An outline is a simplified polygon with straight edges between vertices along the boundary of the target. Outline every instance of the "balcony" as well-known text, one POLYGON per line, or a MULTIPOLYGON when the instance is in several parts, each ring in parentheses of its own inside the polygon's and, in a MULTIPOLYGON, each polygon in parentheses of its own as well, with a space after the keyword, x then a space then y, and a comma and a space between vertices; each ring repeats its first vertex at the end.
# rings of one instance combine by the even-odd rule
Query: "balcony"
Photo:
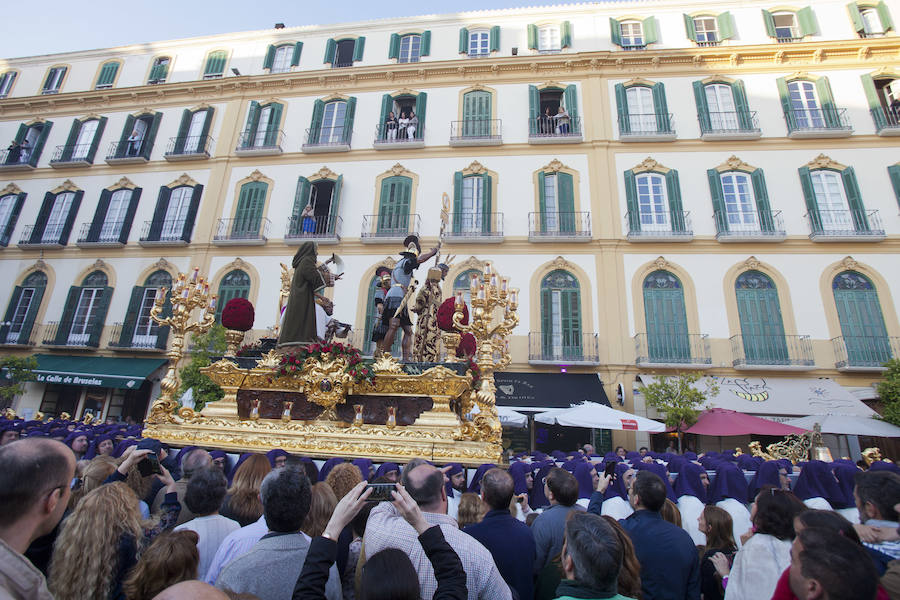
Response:
POLYGON ((113 222, 105 222, 101 224, 87 223, 82 224, 79 236, 75 244, 80 247, 121 247, 125 245, 127 240, 127 234, 123 236, 124 221, 115 221, 113 222))
POLYGON ((620 142, 661 142, 674 141, 677 137, 674 128, 674 119, 672 113, 634 114, 619 113, 618 120, 620 142))
POLYGON ((502 145, 501 119, 470 119, 461 121, 451 121, 449 146, 454 147, 502 145))
POLYGON ((647 44, 642 43, 638 43, 630 44, 624 43, 619 47, 626 51, 638 51, 647 49, 647 44))
POLYGON ((282 147, 285 141, 284 131, 272 129, 273 130, 252 131, 246 130, 241 133, 235 151, 236 156, 257 156, 278 155, 283 153, 282 147))
POLYGON ((109 164, 136 164, 149 162, 149 156, 152 146, 148 147, 149 142, 145 139, 132 141, 115 141, 110 143, 108 154, 105 161, 109 164))
POLYGON ((798 139, 833 138, 849 137, 854 132, 845 108, 832 108, 820 109, 795 109, 785 110, 785 116, 789 138, 798 139))
POLYGON ((186 246, 190 241, 188 237, 184 235, 185 223, 183 220, 171 220, 155 221, 152 220, 144 222, 141 236, 139 239, 139 244, 144 247, 159 246, 186 246))
POLYGON ((7 148, 0 150, 0 172, 15 171, 30 171, 36 168, 37 157, 31 157, 30 152, 19 149, 11 150, 7 148))
POLYGON ((200 136, 180 136, 171 138, 164 154, 165 161, 173 162, 206 159, 210 158, 210 147, 213 140, 210 136, 206 135, 200 136))
POLYGON ((107 345, 111 350, 118 351, 145 351, 161 353, 167 350, 168 328, 158 328, 156 334, 140 335, 135 332, 125 340, 121 340, 123 323, 115 323, 110 329, 109 341, 107 345))
POLYGON ((538 117, 537 119, 529 119, 528 125, 529 129, 528 144, 546 144, 579 143, 583 141, 582 117, 568 117, 568 123, 560 124, 557 118, 538 117))
POLYGON ((341 125, 342 126, 325 126, 305 130, 305 141, 302 146, 301 152, 308 153, 349 152, 351 147, 352 128, 341 125))
POLYGON ((877 210, 818 210, 804 215, 810 227, 809 239, 815 242, 874 241, 883 241, 886 236, 877 210))
POLYGON ((384 214, 380 215, 363 215, 361 238, 361 243, 385 243, 402 242, 405 237, 412 234, 418 235, 421 227, 421 219, 419 214, 384 214))
POLYGON ((61 227, 51 231, 45 227, 40 237, 34 239, 34 230, 37 225, 28 225, 23 230, 18 245, 20 248, 43 249, 59 249, 66 246, 68 239, 68 235, 64 236, 64 232, 61 227))
POLYGON ((271 222, 268 218, 252 219, 242 218, 238 219, 218 219, 216 232, 211 243, 218 246, 237 245, 264 245, 268 239, 271 222))
POLYGON ((52 168, 67 168, 88 167, 92 165, 93 156, 89 157, 92 144, 68 144, 57 146, 49 163, 52 168))
POLYGON ((756 369, 775 370, 788 370, 799 371, 815 369, 815 364, 812 346, 809 336, 791 335, 782 336, 764 335, 735 335, 730 338, 734 368, 740 370, 752 370, 756 369))
POLYGON ((885 137, 900 136, 900 109, 894 110, 882 107, 870 109, 876 129, 877 135, 885 137))
POLYGON ((499 243, 503 241, 503 213, 452 213, 450 226, 444 233, 446 243, 466 243, 470 242, 493 243, 499 243))
POLYGON ((30 330, 26 332, 22 331, 23 323, 19 323, 10 323, 5 333, 0 340, 0 346, 7 347, 31 347, 36 345, 37 333, 41 327, 38 323, 32 324, 30 330), (13 324, 20 329, 14 331, 12 329, 13 324))
POLYGON ((305 223, 303 217, 295 216, 290 219, 284 235, 284 240, 287 245, 298 245, 307 241, 314 241, 320 244, 335 244, 340 241, 342 230, 342 217, 334 215, 322 215, 318 216, 307 217, 305 223))
POLYGON ((781 211, 762 211, 758 210, 744 213, 716 211, 713 216, 717 230, 716 240, 723 243, 756 242, 781 242, 787 238, 781 211))
POLYGON ((580 333, 573 336, 564 335, 554 335, 550 333, 538 332, 529 332, 529 364, 542 365, 590 366, 599 364, 599 335, 595 333, 580 333), (566 339, 572 336, 575 339, 566 339))
POLYGON ((59 326, 60 322, 49 322, 44 328, 42 338, 43 338, 42 345, 53 347, 71 349, 96 349, 99 345, 99 340, 102 335, 103 325, 87 324, 83 332, 79 333, 70 332, 68 336, 63 340, 57 340, 59 326))
POLYGON ((686 369, 684 368, 703 369, 712 367, 709 341, 707 334, 681 334, 649 335, 645 333, 639 333, 634 336, 636 361, 637 366, 686 369))
POLYGON ((757 139, 761 137, 761 131, 756 111, 731 111, 727 112, 710 112, 698 114, 702 141, 721 141, 734 140, 757 139))
POLYGON ((529 242, 589 242, 591 238, 590 212, 574 212, 570 213, 548 212, 530 212, 529 217, 529 242))
POLYGON ((693 237, 692 225, 689 211, 667 211, 669 212, 646 213, 638 213, 628 212, 625 216, 625 228, 627 232, 626 239, 633 242, 657 242, 661 241, 676 242, 690 242, 693 237))
POLYGON ((804 41, 802 36, 796 37, 798 36, 775 36, 776 43, 783 44, 794 43, 798 43, 804 41))
POLYGON ((375 134, 374 147, 377 150, 406 149, 414 149, 424 147, 424 123, 419 123, 415 125, 404 129, 399 128, 389 129, 383 124, 377 125, 375 134))
POLYGON ((869 337, 852 337, 843 336, 832 339, 835 356, 835 367, 840 371, 858 371, 881 372, 886 370, 884 363, 893 358, 900 357, 900 337, 875 336, 869 337))

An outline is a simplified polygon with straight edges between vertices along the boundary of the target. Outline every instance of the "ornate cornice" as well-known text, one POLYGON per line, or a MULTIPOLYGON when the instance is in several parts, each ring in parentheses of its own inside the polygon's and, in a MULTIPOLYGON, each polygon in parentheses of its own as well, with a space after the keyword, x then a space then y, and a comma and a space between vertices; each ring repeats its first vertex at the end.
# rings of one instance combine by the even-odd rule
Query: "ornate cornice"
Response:
POLYGON ((75 192, 82 191, 69 178, 61 184, 55 188, 50 191, 50 193, 56 195, 65 192, 75 192))
POLYGON ((732 171, 740 171, 750 173, 758 169, 746 163, 733 154, 728 160, 714 168, 720 173, 732 171))
POLYGON ((320 170, 312 175, 308 178, 310 181, 317 180, 326 179, 333 180, 337 180, 338 174, 330 170, 327 166, 323 166, 320 170))
POLYGON ((462 175, 466 175, 485 174, 489 170, 476 160, 474 161, 467 167, 462 170, 462 175))
POLYGON ((166 187, 173 189, 184 186, 189 186, 193 187, 199 185, 197 181, 190 177, 187 173, 183 173, 179 178, 168 184, 166 187))
POLYGON ((131 180, 124 176, 118 181, 105 189, 112 191, 122 189, 127 189, 134 190, 137 186, 131 180))
POLYGON ((563 170, 570 169, 557 159, 553 159, 551 162, 544 166, 541 170, 547 172, 547 171, 551 172, 556 173, 563 170))
POLYGON ((638 165, 631 170, 635 174, 650 172, 664 174, 668 173, 671 169, 664 166, 651 157, 648 157, 638 165))
POLYGON ((806 165, 812 170, 831 169, 841 171, 845 170, 847 166, 837 162, 823 154, 822 153, 806 165))
POLYGON ((9 183, 6 187, 0 190, 0 197, 12 194, 20 194, 24 192, 14 183, 9 183))

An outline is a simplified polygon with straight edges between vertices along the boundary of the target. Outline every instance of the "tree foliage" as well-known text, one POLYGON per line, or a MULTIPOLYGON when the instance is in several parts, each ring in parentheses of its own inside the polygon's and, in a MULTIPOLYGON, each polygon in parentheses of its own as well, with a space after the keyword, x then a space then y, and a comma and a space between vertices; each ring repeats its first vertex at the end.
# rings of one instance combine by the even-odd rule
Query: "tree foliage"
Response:
POLYGON ((193 396, 195 404, 195 410, 200 411, 206 403, 221 400, 224 396, 224 391, 207 376, 200 372, 200 369, 211 364, 211 356, 222 355, 226 350, 225 329, 221 324, 217 323, 211 327, 207 333, 199 335, 193 334, 191 340, 192 345, 189 362, 180 370, 181 386, 178 393, 182 394, 193 388, 193 396))
POLYGON ((25 392, 25 382, 36 380, 34 372, 38 365, 36 358, 32 356, 27 357, 5 356, 0 359, 0 368, 3 375, 0 381, 0 405, 8 406, 16 396, 25 392))
POLYGON ((895 358, 885 363, 887 370, 884 374, 884 379, 877 386, 877 392, 883 404, 883 410, 882 419, 892 424, 900 426, 900 359, 895 358))
POLYGON ((681 373, 676 376, 660 376, 652 383, 639 388, 649 406, 664 414, 664 421, 667 426, 675 429, 678 434, 680 451, 682 431, 695 423, 708 398, 717 394, 719 390, 718 386, 709 379, 705 379, 706 384, 703 388, 694 385, 702 378, 699 373, 681 373))

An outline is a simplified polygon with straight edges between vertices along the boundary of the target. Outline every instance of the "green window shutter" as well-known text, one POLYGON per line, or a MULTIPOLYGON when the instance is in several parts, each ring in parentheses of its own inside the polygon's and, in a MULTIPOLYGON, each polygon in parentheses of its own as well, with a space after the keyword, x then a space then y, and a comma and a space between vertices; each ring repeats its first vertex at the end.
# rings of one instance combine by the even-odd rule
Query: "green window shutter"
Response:
POLYGON ((2 232, 2 237, 0 237, 0 246, 6 247, 10 240, 19 216, 27 194, 25 192, 18 194, 16 200, 5 227, 2 232))
POLYGON ((539 202, 540 232, 546 232, 546 198, 545 189, 546 175, 542 170, 538 174, 538 182, 539 202))
POLYGON ((855 231, 869 231, 869 226, 865 208, 862 199, 855 171, 853 167, 848 167, 841 172, 841 174, 850 209, 854 225, 855 231))
POLYGON ((87 236, 87 241, 91 242, 95 242, 99 240, 99 235, 106 217, 112 193, 110 190, 104 189, 101 193, 87 236))
POLYGON ((69 239, 84 193, 84 191, 77 191, 74 195, 68 214, 60 235, 60 242, 62 245, 66 245, 69 239))
POLYGON ((687 14, 683 14, 683 18, 685 27, 686 35, 690 40, 696 42, 696 30, 693 17, 687 14))
POLYGON ((652 86, 652 94, 656 116, 658 131, 667 133, 672 131, 670 119, 668 110, 664 84, 661 81, 652 86))
POLYGON ((184 228, 181 239, 186 242, 190 242, 198 210, 203 188, 203 185, 199 184, 195 186, 194 185, 191 200, 185 220, 184 228))
POLYGON ((711 130, 711 121, 709 113, 708 104, 705 93, 705 85, 700 81, 694 81, 692 83, 699 121, 701 126, 701 132, 705 132, 711 130))
POLYGON ((308 144, 315 144, 319 141, 323 119, 325 103, 321 99, 316 99, 314 102, 308 144))
POLYGON ((420 57, 429 56, 430 54, 431 30, 426 30, 421 34, 420 47, 420 57))
POLYGON ((61 155, 60 160, 64 162, 70 160, 74 150, 74 146, 78 138, 78 135, 83 124, 79 119, 75 119, 72 124, 70 131, 61 155))
POLYGON ((745 130, 753 129, 754 125, 750 109, 744 84, 742 80, 735 80, 731 85, 733 98, 736 109, 738 113, 738 118, 741 128, 745 130))
POLYGON ((260 104, 256 101, 251 101, 248 110, 248 115, 242 147, 251 147, 253 143, 259 123, 260 113, 260 104))
POLYGON ((354 47, 353 60, 354 62, 363 60, 365 41, 366 38, 364 36, 360 36, 355 40, 354 47))
POLYGON ((644 40, 645 44, 650 44, 658 42, 658 31, 656 17, 651 16, 643 20, 642 24, 642 28, 644 36, 644 40))
POLYGON ((77 286, 71 286, 67 296, 62 315, 58 325, 56 336, 53 343, 56 345, 66 345, 69 333, 71 328, 81 291, 81 287, 77 286))
POLYGON ((303 42, 298 41, 294 45, 291 58, 290 65, 293 66, 298 66, 300 61, 301 56, 303 47, 303 42))
POLYGON ((567 48, 572 46, 572 26, 570 21, 563 21, 560 27, 561 48, 567 48))
POLYGON ((840 126, 840 119, 834 101, 829 81, 827 77, 823 76, 815 81, 815 87, 827 126, 836 128, 840 126))
POLYGON ((336 44, 334 38, 327 40, 325 53, 323 63, 328 64, 332 64, 335 58, 336 44))
POLYGON ((267 146, 274 146, 278 144, 279 133, 283 108, 282 104, 274 102, 270 104, 270 119, 267 128, 264 143, 267 146))
POLYGON ((763 9, 762 11, 762 16, 764 21, 764 25, 768 36, 773 38, 776 37, 776 31, 775 26, 774 17, 771 12, 763 9))
POLYGON ((339 175, 335 181, 335 185, 333 191, 333 196, 331 204, 330 209, 329 215, 335 215, 339 213, 339 209, 340 205, 342 190, 343 179, 343 175, 339 175))
MULTIPOLYGON (((22 286, 15 286, 12 293, 4 319, 4 324, 0 325, 0 338, 5 342, 7 339, 10 327, 9 323, 12 323, 21 295, 23 289, 22 286)), ((17 341, 28 339, 20 335, 17 341)))
POLYGON ((132 193, 122 226, 119 239, 120 243, 127 244, 128 239, 142 191, 142 188, 135 188, 132 193))
POLYGON ((22 325, 18 339, 20 343, 26 342, 30 339, 34 324, 46 289, 44 285, 34 286, 34 292, 29 307, 22 325))
POLYGON ((717 230, 717 232, 725 232, 729 231, 729 223, 724 200, 724 192, 721 181, 721 175, 717 169, 708 169, 707 174, 717 230))
POLYGON ((494 52, 499 51, 500 47, 500 26, 494 26, 490 28, 489 35, 489 48, 490 52, 494 52))
POLYGON ((641 224, 640 215, 637 197, 637 190, 636 186, 635 175, 631 169, 624 172, 624 178, 629 227, 629 232, 641 232, 641 224))
POLYGON ((685 231, 685 223, 678 172, 674 169, 665 174, 665 179, 667 188, 668 198, 672 227, 672 231, 685 231))
POLYGON ((310 194, 310 183, 307 178, 300 176, 297 183, 291 218, 289 225, 289 235, 296 236, 303 232, 301 213, 308 202, 310 194))
POLYGON ((529 133, 534 134, 538 133, 538 121, 540 117, 540 96, 539 91, 535 85, 529 85, 528 88, 529 110, 529 133))
POLYGON ((254 236, 259 233, 259 228, 264 208, 265 197, 268 186, 265 182, 254 182, 245 184, 241 188, 232 229, 232 234, 241 237, 254 236))
POLYGON ((210 54, 207 59, 204 75, 219 75, 223 74, 227 57, 227 53, 224 51, 217 51, 210 54))
POLYGON ((155 241, 159 241, 160 237, 172 190, 167 186, 162 186, 160 189, 151 225, 147 237, 148 240, 155 241))
POLYGON ((557 202, 559 215, 558 219, 560 232, 575 232, 574 177, 569 173, 557 172, 557 202))
POLYGON ((818 206, 810 174, 810 168, 805 166, 798 169, 799 177, 800 175, 801 186, 811 226, 813 232, 818 232, 822 231, 822 224, 818 206))
POLYGON ((44 121, 40 134, 36 140, 28 162, 32 166, 36 166, 52 127, 52 122, 48 121, 44 121))
POLYGON ((174 146, 174 154, 181 154, 184 150, 185 145, 190 123, 192 119, 192 112, 188 109, 184 109, 182 115, 182 116, 174 146))
POLYGON ((459 31, 459 47, 458 49, 459 53, 468 53, 469 33, 467 28, 461 28, 459 31))
POLYGON ((162 113, 158 112, 153 115, 152 120, 143 144, 141 155, 149 161, 151 154, 162 116, 162 113))
POLYGON ((552 356, 553 352, 552 319, 551 309, 552 303, 552 292, 550 289, 541 287, 541 332, 542 354, 546 356, 552 356))
POLYGON ((538 48, 538 40, 537 42, 538 35, 537 26, 533 24, 527 24, 527 40, 528 48, 533 50, 538 48))
POLYGON ((119 66, 119 62, 108 62, 103 65, 97 80, 96 86, 113 86, 119 66))
POLYGON ((355 115, 355 111, 357 99, 354 97, 350 97, 346 103, 346 108, 343 133, 343 142, 349 144, 351 140, 353 129, 355 115))
POLYGON ((573 130, 577 125, 575 121, 578 116, 578 107, 576 86, 572 84, 565 87, 563 94, 563 99, 566 111, 568 112, 572 120, 572 124, 573 130))
POLYGON ((121 330, 118 342, 120 347, 130 347, 131 345, 141 305, 146 288, 142 286, 135 286, 132 291, 125 317, 121 330))
POLYGON ((613 18, 609 18, 611 42, 613 44, 621 47, 621 30, 619 21, 613 18))
POLYGON ((716 17, 719 36, 719 39, 730 39, 734 37, 735 31, 734 21, 731 13, 726 11, 721 13, 716 17))
POLYGON ((885 2, 882 0, 875 6, 878 14, 884 31, 889 31, 894 29, 894 26, 890 12, 885 2))
POLYGON ((394 32, 390 37, 389 50, 389 59, 399 59, 400 36, 394 32))
POLYGON ((203 125, 201 129, 201 149, 205 147, 206 139, 209 134, 211 128, 212 122, 212 118, 214 114, 214 107, 209 108, 205 109, 206 113, 203 125))
POLYGON ((276 47, 270 44, 267 48, 263 64, 263 68, 271 70, 274 63, 274 59, 276 51, 276 47))
POLYGON ((30 243, 38 243, 41 239, 52 209, 54 201, 56 196, 47 191, 40 209, 29 239, 30 243))
POLYGON ((615 84, 615 93, 620 133, 631 133, 630 122, 628 111, 627 91, 623 84, 615 84))
MULTIPOLYGON (((900 165, 893 165, 888 167, 888 171, 890 180, 894 191, 895 196, 899 206, 900 204, 900 165)), ((8 231, 11 233, 11 229, 8 231)))
POLYGON ((97 300, 97 307, 95 315, 91 324, 91 332, 88 340, 87 345, 91 347, 98 347, 105 322, 106 317, 113 292, 113 287, 106 286, 102 288, 100 296, 97 300))
POLYGON ((582 351, 581 344, 580 290, 574 289, 572 290, 564 290, 561 294, 563 355, 577 357, 581 356, 582 351))
POLYGON ((795 115, 792 109, 789 92, 786 79, 782 77, 776 79, 777 89, 787 124, 788 134, 797 128, 795 115))
POLYGON ((463 173, 459 171, 454 173, 454 191, 453 214, 453 232, 458 234, 461 230, 462 202, 463 180, 463 173))
POLYGON ((796 13, 800 31, 802 36, 815 35, 818 33, 818 29, 814 12, 812 7, 808 6, 800 9, 796 13))
POLYGON ((115 158, 123 158, 127 152, 128 142, 127 143, 128 138, 134 129, 135 119, 134 115, 128 115, 117 145, 116 148, 115 158))
POLYGON ((424 133, 427 105, 427 92, 419 92, 416 97, 415 111, 418 121, 418 135, 422 137, 424 133))
POLYGON ((492 195, 492 177, 486 173, 481 176, 483 181, 482 224, 482 232, 492 232, 492 214, 493 210, 492 195))
POLYGON ((848 12, 855 32, 864 32, 864 25, 861 13, 856 2, 852 2, 847 5, 848 12))
POLYGON ((773 232, 775 229, 774 220, 769 199, 764 173, 761 168, 756 168, 750 175, 757 207, 762 232, 773 232))
POLYGON ((150 75, 149 80, 165 80, 168 74, 169 63, 164 63, 162 64, 157 64, 152 67, 150 75))
POLYGON ((108 119, 107 117, 101 117, 99 121, 87 155, 86 154, 86 159, 89 163, 93 163, 108 119))
POLYGON ((888 125, 886 112, 881 105, 878 92, 875 86, 873 78, 870 74, 862 74, 861 79, 863 88, 869 107, 870 113, 876 126, 876 130, 879 131, 888 125))
POLYGON ((28 125, 20 124, 18 128, 17 133, 15 137, 16 142, 20 143, 24 140, 29 129, 28 125))
MULTIPOLYGON (((382 99, 379 124, 383 127, 393 107, 393 97, 389 94, 383 94, 382 99)), ((386 139, 387 135, 387 131, 382 131, 382 137, 386 139)))

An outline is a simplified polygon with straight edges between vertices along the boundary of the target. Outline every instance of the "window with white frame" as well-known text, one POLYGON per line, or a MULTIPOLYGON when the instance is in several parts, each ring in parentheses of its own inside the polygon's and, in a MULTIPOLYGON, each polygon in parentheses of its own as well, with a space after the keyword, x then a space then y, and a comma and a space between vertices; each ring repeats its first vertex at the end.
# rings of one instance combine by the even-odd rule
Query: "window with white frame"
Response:
POLYGON ((13 71, 8 71, 0 75, 0 98, 6 98, 10 92, 17 75, 17 72, 13 71))
POLYGON ((421 54, 421 46, 422 36, 419 34, 412 34, 408 35, 404 35, 400 40, 398 63, 410 63, 419 62, 421 54))
POLYGON ((344 136, 347 103, 344 101, 333 101, 325 104, 323 114, 322 126, 319 138, 319 142, 323 144, 338 143, 345 139, 344 136))
POLYGON ((484 177, 479 176, 472 176, 463 178, 463 183, 461 201, 461 213, 458 217, 459 221, 459 231, 463 233, 482 233, 483 226, 484 177))
POLYGON ((642 48, 645 46, 642 23, 639 21, 624 21, 619 24, 620 28, 621 44, 622 48, 642 48))
POLYGON ((5 232, 8 227, 18 196, 17 194, 8 194, 0 198, 0 232, 5 232))
POLYGON ((272 117, 272 105, 270 104, 260 108, 258 123, 253 142, 253 147, 262 147, 266 145, 265 140, 269 134, 272 117))
POLYGON ((798 80, 787 83, 792 114, 794 120, 798 128, 808 129, 822 128, 826 125, 823 112, 820 106, 814 82, 798 80))
POLYGON ((143 292, 138 311, 132 342, 133 346, 138 347, 152 347, 156 345, 159 326, 150 316, 150 312, 153 307, 158 290, 158 288, 146 288, 143 292))
POLYGON ((74 316, 67 340, 68 345, 86 345, 91 336, 93 326, 98 326, 94 323, 103 293, 103 288, 83 288, 80 293, 74 316))
POLYGON ((15 308, 12 319, 9 324, 9 328, 7 336, 6 343, 17 343, 27 314, 31 306, 36 289, 27 287, 22 290, 15 308))
POLYGON ((736 112, 732 86, 728 85, 719 83, 721 84, 709 84, 704 87, 710 121, 710 125, 713 130, 738 130, 740 127, 736 112))
POLYGON ((56 195, 41 238, 42 243, 57 243, 59 242, 75 196, 75 192, 64 192, 56 195))
POLYGON ((490 51, 489 39, 490 37, 488 29, 473 29, 469 31, 469 45, 468 56, 485 56, 489 55, 490 51))
POLYGON ((877 9, 873 7, 868 7, 860 9, 860 16, 862 20, 863 28, 863 33, 867 36, 878 36, 884 34, 884 27, 877 9))
POLYGON ((670 220, 666 186, 664 175, 656 173, 645 173, 636 176, 635 181, 637 192, 637 201, 640 215, 641 231, 670 231, 670 220))
POLYGON ((192 187, 182 186, 171 191, 171 193, 163 223, 160 238, 162 240, 178 240, 182 236, 194 189, 192 187))
POLYGON ((544 175, 544 224, 546 231, 554 232, 559 230, 559 204, 557 180, 558 178, 556 174, 550 174, 548 173, 544 175))
POLYGON ((541 52, 555 52, 561 50, 561 40, 560 27, 557 25, 546 25, 538 28, 538 50, 541 52))
POLYGON ((271 73, 280 73, 289 72, 291 68, 291 60, 294 49, 294 45, 283 45, 276 48, 272 64, 271 73))
POLYGON ((72 150, 71 161, 85 160, 88 155, 96 133, 99 123, 99 119, 92 119, 82 123, 78 133, 75 146, 72 150))
POLYGON ((42 90, 42 94, 56 94, 58 93, 67 70, 67 67, 54 67, 49 70, 42 90))
POLYGON ((799 30, 795 13, 791 12, 779 12, 772 15, 774 21, 776 38, 779 39, 793 39, 801 37, 799 30))
POLYGON ((822 229, 829 231, 836 231, 853 230, 854 226, 842 179, 838 172, 827 170, 819 170, 810 172, 811 180, 821 223, 822 229))
POLYGON ((133 192, 129 189, 119 189, 112 193, 105 217, 101 229, 98 242, 115 242, 119 240, 122 229, 133 192))
POLYGON ((708 46, 717 45, 719 41, 718 34, 717 21, 715 17, 711 16, 701 16, 693 19, 696 36, 696 41, 699 46, 708 46))
POLYGON ((658 125, 655 110, 652 91, 651 88, 644 86, 635 86, 627 88, 626 94, 629 124, 631 132, 653 132, 658 129, 658 125))
POLYGON ((729 231, 755 231, 759 229, 756 207, 751 180, 749 174, 738 172, 727 172, 720 175, 723 192, 725 211, 724 219, 727 219, 729 231))

